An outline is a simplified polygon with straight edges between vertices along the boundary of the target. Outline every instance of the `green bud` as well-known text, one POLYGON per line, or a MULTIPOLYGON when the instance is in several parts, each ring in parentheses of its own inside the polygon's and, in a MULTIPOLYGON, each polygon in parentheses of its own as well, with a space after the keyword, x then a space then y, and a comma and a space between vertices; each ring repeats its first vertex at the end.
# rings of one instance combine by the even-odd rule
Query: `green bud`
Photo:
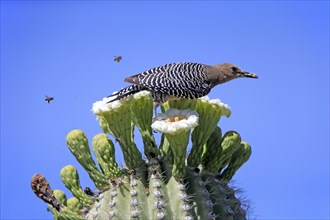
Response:
POLYGON ((211 141, 215 139, 213 138, 219 138, 219 132, 217 135, 218 137, 213 137, 210 141, 208 146, 210 146, 210 149, 216 149, 216 151, 214 151, 214 156, 211 156, 210 161, 211 162, 206 162, 206 164, 208 171, 212 173, 216 173, 218 172, 228 164, 233 153, 237 150, 239 146, 241 141, 241 137, 240 136, 237 132, 233 131, 229 131, 227 132, 226 132, 221 141, 221 143, 219 147, 217 149, 217 145, 220 141, 218 139, 214 142, 216 145, 212 146, 211 145, 211 141))
POLYGON ((73 197, 67 200, 67 208, 74 212, 79 213, 83 208, 83 206, 76 197, 73 197))
POLYGON ((65 206, 67 206, 67 198, 64 192, 60 190, 53 190, 53 194, 56 199, 62 204, 65 206))
POLYGON ((188 162, 188 166, 193 167, 197 167, 201 164, 203 156, 204 149, 204 145, 207 141, 211 135, 220 119, 221 115, 223 115, 223 108, 218 105, 202 99, 197 99, 196 110, 199 115, 199 125, 193 130, 192 135, 192 149, 187 161, 188 162))
POLYGON ((99 171, 92 157, 88 143, 88 141, 83 131, 79 130, 74 130, 70 132, 69 132, 67 136, 66 141, 68 147, 77 160, 85 169, 88 173, 90 177, 93 181, 97 187, 102 188, 108 184, 107 179, 105 175, 99 171))
POLYGON ((249 144, 245 142, 241 142, 241 143, 238 148, 233 154, 230 159, 230 161, 228 167, 223 171, 220 178, 226 181, 230 181, 238 169, 248 160, 251 155, 251 148, 249 144))
POLYGON ((98 162, 103 173, 107 178, 108 179, 119 176, 121 172, 116 162, 115 157, 115 148, 113 142, 104 134, 99 134, 95 136, 94 137, 92 143, 92 148, 98 162))
POLYGON ((90 206, 95 202, 85 194, 80 185, 80 182, 78 173, 75 167, 71 165, 68 165, 62 168, 60 173, 61 179, 64 184, 80 202, 85 206, 90 206))
POLYGON ((132 168, 140 167, 139 166, 142 159, 141 153, 138 150, 136 145, 134 142, 134 137, 133 133, 134 129, 134 124, 131 119, 130 99, 124 99, 118 101, 117 105, 114 104, 113 108, 111 108, 107 111, 101 111, 97 113, 97 118, 100 122, 101 127, 104 132, 109 132, 118 141, 123 153, 124 159, 127 167, 131 169, 132 168))
POLYGON ((222 133, 221 128, 217 126, 214 130, 210 137, 207 141, 204 148, 205 152, 203 154, 203 167, 207 170, 214 171, 214 169, 212 167, 216 158, 220 157, 221 152, 222 148, 221 149, 222 133))

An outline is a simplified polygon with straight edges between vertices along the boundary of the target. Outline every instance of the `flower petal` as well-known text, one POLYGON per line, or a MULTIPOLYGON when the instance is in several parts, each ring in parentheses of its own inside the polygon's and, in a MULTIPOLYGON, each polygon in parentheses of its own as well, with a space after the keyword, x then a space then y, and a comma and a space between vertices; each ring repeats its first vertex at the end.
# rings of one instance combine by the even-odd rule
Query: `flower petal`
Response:
POLYGON ((174 134, 179 133, 183 131, 187 131, 197 126, 198 124, 198 113, 189 109, 182 110, 174 109, 168 109, 165 113, 161 113, 156 117, 156 121, 151 125, 154 131, 155 130, 163 133, 167 133, 174 134), (170 118, 177 117, 175 116, 180 116, 185 119, 183 119, 178 121, 170 122, 167 120, 170 118))

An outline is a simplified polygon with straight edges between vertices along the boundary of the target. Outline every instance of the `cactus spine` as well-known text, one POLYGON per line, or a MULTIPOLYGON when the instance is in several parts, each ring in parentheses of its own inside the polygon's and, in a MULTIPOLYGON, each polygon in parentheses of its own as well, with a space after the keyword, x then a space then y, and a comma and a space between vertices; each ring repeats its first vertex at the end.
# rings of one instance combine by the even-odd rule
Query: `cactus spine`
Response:
POLYGON ((222 115, 230 116, 230 108, 218 100, 199 99, 195 100, 175 100, 164 103, 162 107, 163 113, 158 115, 152 121, 152 101, 147 92, 141 92, 130 97, 107 104, 107 99, 94 103, 93 109, 104 133, 95 135, 92 141, 92 149, 97 160, 98 166, 93 160, 85 134, 79 130, 74 130, 69 133, 66 140, 68 148, 87 172, 97 187, 94 191, 87 189, 83 190, 80 185, 78 171, 70 164, 61 169, 61 178, 64 184, 71 192, 74 197, 67 199, 66 195, 60 190, 51 190, 50 186, 44 176, 37 174, 32 177, 31 184, 32 189, 37 196, 48 204, 54 219, 198 219, 246 219, 246 212, 240 200, 236 198, 235 191, 229 187, 228 183, 236 172, 249 158, 251 154, 251 147, 246 142, 242 142, 239 134, 234 131, 229 131, 222 135, 222 131, 217 125, 222 115), (123 152, 126 168, 119 168, 116 161, 114 144, 105 133, 109 134, 117 140, 123 152), (135 125, 139 130, 143 139, 145 158, 143 159, 134 141, 133 132, 135 125), (158 148, 152 130, 161 132, 161 142, 158 148), (191 153, 187 153, 190 136, 192 144, 191 153))

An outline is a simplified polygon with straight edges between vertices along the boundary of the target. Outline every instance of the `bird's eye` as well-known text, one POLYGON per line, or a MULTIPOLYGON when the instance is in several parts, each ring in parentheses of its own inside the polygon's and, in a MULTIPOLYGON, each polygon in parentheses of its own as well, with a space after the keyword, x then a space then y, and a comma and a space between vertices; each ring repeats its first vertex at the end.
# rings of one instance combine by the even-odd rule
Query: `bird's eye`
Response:
POLYGON ((235 72, 239 69, 236 67, 232 67, 232 71, 235 72))

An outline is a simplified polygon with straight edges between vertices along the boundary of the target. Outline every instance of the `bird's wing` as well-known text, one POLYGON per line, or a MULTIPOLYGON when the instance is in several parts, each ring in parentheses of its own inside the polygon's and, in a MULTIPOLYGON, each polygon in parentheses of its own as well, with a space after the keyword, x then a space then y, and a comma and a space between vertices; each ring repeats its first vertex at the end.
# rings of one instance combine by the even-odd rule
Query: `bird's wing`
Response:
POLYGON ((143 72, 129 77, 125 79, 125 82, 129 82, 135 84, 141 84, 152 83, 148 80, 155 78, 185 78, 187 74, 185 74, 194 68, 194 67, 203 65, 195 63, 181 62, 183 63, 175 63, 167 64, 147 70, 143 72))
POLYGON ((125 79, 125 81, 130 83, 142 85, 149 89, 153 91, 160 92, 179 97, 186 97, 193 98, 202 96, 209 92, 209 85, 206 81, 206 76, 203 70, 203 64, 184 62, 186 63, 176 63, 168 64, 154 68, 148 70, 139 74, 134 75, 125 79))

